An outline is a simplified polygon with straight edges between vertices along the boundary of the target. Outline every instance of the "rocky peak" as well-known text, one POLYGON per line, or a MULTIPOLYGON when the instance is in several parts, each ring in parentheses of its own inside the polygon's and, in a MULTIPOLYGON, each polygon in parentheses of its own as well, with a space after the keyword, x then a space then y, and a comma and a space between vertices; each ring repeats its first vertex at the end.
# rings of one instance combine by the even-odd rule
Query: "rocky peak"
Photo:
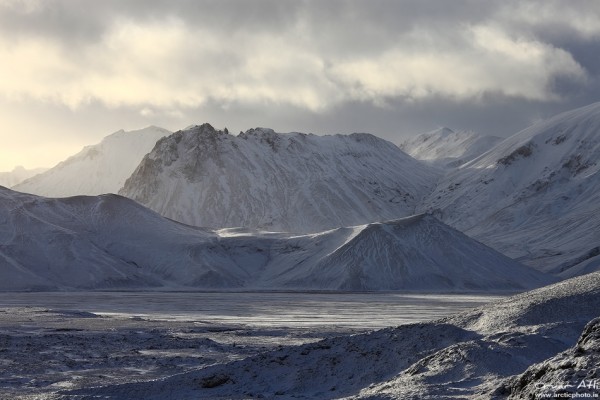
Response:
POLYGON ((253 128, 239 134, 238 137, 245 140, 256 139, 263 143, 267 143, 273 150, 277 150, 281 141, 281 135, 272 130, 274 129, 257 127, 258 128, 253 128))

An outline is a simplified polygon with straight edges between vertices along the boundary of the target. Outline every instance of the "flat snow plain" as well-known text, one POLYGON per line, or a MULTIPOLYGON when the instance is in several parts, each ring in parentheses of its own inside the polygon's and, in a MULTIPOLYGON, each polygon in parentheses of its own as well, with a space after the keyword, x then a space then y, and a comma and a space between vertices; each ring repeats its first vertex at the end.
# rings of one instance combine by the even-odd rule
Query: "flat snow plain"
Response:
POLYGON ((501 297, 488 295, 368 293, 286 292, 176 292, 56 292, 52 293, 0 293, 0 398, 25 399, 51 399, 59 396, 59 391, 157 379, 196 369, 244 358, 277 348, 314 342, 324 338, 368 331, 374 329, 436 319, 495 300, 501 297))

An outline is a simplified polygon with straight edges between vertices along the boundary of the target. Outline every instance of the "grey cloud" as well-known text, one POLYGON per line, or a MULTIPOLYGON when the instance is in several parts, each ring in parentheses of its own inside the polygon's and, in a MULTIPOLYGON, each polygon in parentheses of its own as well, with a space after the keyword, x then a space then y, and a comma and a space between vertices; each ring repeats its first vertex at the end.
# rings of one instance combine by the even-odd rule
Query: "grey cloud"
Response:
POLYGON ((71 2, 69 6, 63 2, 51 0, 43 3, 39 3, 39 7, 27 10, 19 7, 11 8, 0 3, 0 29, 3 36, 18 40, 24 37, 40 37, 50 40, 66 41, 72 43, 77 42, 86 43, 97 40, 102 34, 106 28, 107 14, 101 9, 97 9, 90 13, 89 3, 83 2, 71 2))
POLYGON ((209 26, 213 29, 220 29, 224 34, 239 29, 252 29, 256 32, 262 30, 270 32, 282 29, 286 25, 290 23, 289 18, 294 15, 294 2, 278 1, 231 1, 227 0, 211 1, 205 0, 193 1, 189 0, 171 1, 141 0, 106 0, 102 1, 88 0, 77 1, 63 0, 44 0, 39 6, 26 12, 18 7, 14 8, 0 5, 0 29, 6 34, 15 36, 24 35, 32 35, 68 41, 98 41, 117 19, 125 19, 138 22, 159 21, 169 17, 176 17, 186 22, 190 27, 199 26, 209 26))
MULTIPOLYGON (((63 40, 96 41, 111 27, 115 19, 121 18, 144 22, 174 17, 182 20, 193 31, 194 27, 208 27, 226 36, 234 32, 278 34, 296 29, 298 35, 304 35, 306 40, 312 41, 310 45, 334 52, 345 52, 354 53, 361 50, 386 47, 415 28, 435 33, 434 39, 450 46, 457 27, 481 23, 497 23, 505 25, 513 32, 526 32, 541 33, 559 28, 564 31, 573 26, 573 21, 560 24, 553 20, 544 25, 543 21, 534 26, 518 18, 506 18, 512 13, 523 10, 522 4, 531 4, 531 10, 544 8, 551 1, 518 1, 488 2, 476 0, 434 1, 412 0, 384 0, 362 1, 334 0, 325 1, 269 0, 109 0, 97 1, 45 0, 39 2, 39 10, 25 13, 0 4, 0 27, 5 35, 38 35, 63 40)), ((579 1, 562 2, 568 7, 594 8, 600 14, 597 1, 579 1)))
MULTIPOLYGON (((106 47, 95 45, 106 39, 116 24, 122 21, 159 26, 170 18, 180 21, 191 47, 165 63, 165 71, 131 65, 135 74, 140 71, 165 82, 165 88, 183 92, 187 88, 210 91, 212 81, 223 81, 217 89, 236 91, 240 83, 235 77, 250 75, 248 59, 264 42, 253 42, 252 37, 280 38, 291 54, 274 53, 274 57, 291 57, 293 62, 265 73, 275 83, 270 87, 291 98, 299 95, 293 91, 304 86, 327 105, 310 109, 278 97, 273 100, 244 101, 214 93, 198 93, 206 98, 204 103, 193 105, 174 102, 159 109, 161 104, 136 100, 108 105, 93 96, 74 110, 59 106, 55 116, 46 115, 57 135, 69 139, 60 132, 61 120, 72 135, 89 135, 89 143, 118 128, 132 129, 151 124, 180 129, 191 123, 208 122, 235 131, 257 126, 268 126, 280 131, 298 131, 324 133, 370 132, 395 141, 404 136, 434 129, 440 125, 504 136, 514 133, 538 118, 600 100, 600 36, 594 36, 594 18, 600 23, 600 3, 596 0, 510 0, 502 1, 456 0, 451 1, 393 0, 352 1, 348 0, 93 0, 40 0, 38 9, 20 10, 6 6, 15 2, 0 0, 0 35, 17 43, 22 39, 41 38, 46 42, 59 43, 75 66, 76 73, 85 75, 99 64, 109 71, 107 81, 129 64, 110 64, 115 55, 111 53, 104 59, 89 59, 95 50, 106 51, 106 47), (434 56, 460 54, 459 60, 467 68, 480 62, 480 69, 496 64, 493 58, 484 64, 476 51, 469 52, 465 27, 491 26, 518 40, 529 40, 566 51, 588 73, 585 80, 561 75, 561 69, 550 75, 547 83, 550 93, 558 95, 556 99, 525 99, 492 91, 466 96, 441 95, 428 86, 432 93, 422 98, 410 99, 405 89, 374 94, 380 102, 350 96, 357 78, 353 75, 345 81, 336 76, 333 66, 357 60, 386 60, 380 56, 394 50, 400 54, 393 60, 401 65, 403 57, 426 50, 434 56), (203 41, 202 32, 209 32, 217 46, 197 50, 192 44, 203 41), (586 27, 576 25, 585 17, 586 27), (142 114, 144 108, 154 111, 142 114)), ((258 90, 249 76, 246 91, 258 90)), ((277 59, 266 59, 265 64, 276 63, 277 59)), ((29 99, 34 110, 36 100, 29 99)))
POLYGON ((443 33, 437 40, 443 40, 452 34, 457 25, 474 23, 481 21, 494 12, 493 3, 464 0, 451 1, 398 1, 390 0, 358 1, 335 0, 327 1, 263 0, 181 0, 177 1, 157 0, 112 0, 94 1, 47 0, 38 3, 40 9, 27 13, 0 6, 0 28, 5 35, 34 35, 82 44, 99 40, 117 18, 122 18, 142 22, 175 17, 183 21, 193 31, 195 27, 209 27, 226 37, 234 32, 244 32, 250 35, 260 33, 276 34, 293 31, 312 46, 334 53, 353 53, 385 47, 395 42, 405 33, 415 28, 443 33))

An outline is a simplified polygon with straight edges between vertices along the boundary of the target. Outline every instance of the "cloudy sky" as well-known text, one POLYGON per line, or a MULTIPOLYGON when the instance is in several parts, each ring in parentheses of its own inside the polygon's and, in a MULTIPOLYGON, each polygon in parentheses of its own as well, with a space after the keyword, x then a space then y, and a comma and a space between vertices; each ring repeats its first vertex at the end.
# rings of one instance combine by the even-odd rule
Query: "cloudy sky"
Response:
POLYGON ((600 100, 600 0, 518 0, 310 1, 292 0, 0 0, 0 172, 21 164, 27 167, 50 166, 118 129, 137 129, 153 124, 173 130, 204 122, 235 132, 257 126, 270 127, 282 132, 299 131, 321 134, 334 133, 370 132, 399 143, 403 137, 444 126, 506 136, 546 116, 600 100))

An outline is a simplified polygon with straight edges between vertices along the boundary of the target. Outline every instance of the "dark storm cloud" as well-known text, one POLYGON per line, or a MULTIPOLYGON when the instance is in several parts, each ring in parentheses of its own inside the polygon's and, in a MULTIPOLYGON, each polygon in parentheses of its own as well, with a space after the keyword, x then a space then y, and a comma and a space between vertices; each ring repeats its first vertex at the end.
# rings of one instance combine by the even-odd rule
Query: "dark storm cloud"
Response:
POLYGON ((582 67, 587 73, 587 78, 585 82, 576 84, 570 80, 562 80, 558 78, 554 81, 552 90, 557 93, 563 98, 570 101, 573 106, 583 105, 598 101, 600 101, 600 65, 600 42, 599 38, 587 38, 575 33, 571 30, 564 32, 557 28, 554 30, 550 29, 546 32, 540 32, 539 37, 548 42, 568 52, 582 67))
POLYGON ((585 81, 575 82, 569 79, 562 79, 559 75, 550 83, 552 92, 557 93, 563 101, 558 104, 538 104, 534 107, 545 110, 544 115, 554 113, 600 101, 600 34, 600 2, 593 0, 561 1, 550 1, 540 0, 521 3, 519 16, 503 20, 507 29, 517 30, 533 37, 540 41, 561 49, 570 54, 586 73, 587 77, 585 81))

